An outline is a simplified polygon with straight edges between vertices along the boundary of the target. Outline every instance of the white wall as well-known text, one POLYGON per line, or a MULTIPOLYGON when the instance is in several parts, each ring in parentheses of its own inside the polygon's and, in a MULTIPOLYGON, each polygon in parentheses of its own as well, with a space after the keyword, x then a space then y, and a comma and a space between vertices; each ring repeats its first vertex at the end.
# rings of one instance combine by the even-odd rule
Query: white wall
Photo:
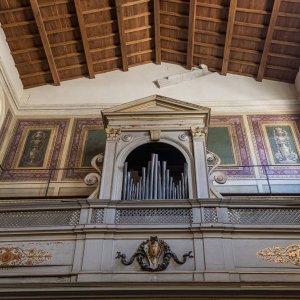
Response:
POLYGON ((188 71, 182 67, 175 65, 164 63, 161 65, 149 64, 131 68, 128 72, 116 71, 97 75, 95 79, 84 78, 63 82, 58 86, 48 85, 25 90, 22 99, 22 113, 30 114, 49 109, 56 114, 98 114, 100 109, 155 94, 171 97, 179 100, 190 101, 205 106, 211 107, 213 112, 217 113, 248 112, 284 112, 299 111, 299 103, 295 85, 267 80, 259 82, 252 78, 230 74, 223 76, 215 73, 196 79, 160 89, 155 85, 154 81, 169 75, 188 71))
MULTIPOLYGON (((5 35, 3 30, 1 27, 1 23, 0 26, 0 76, 5 78, 2 79, 5 80, 5 84, 9 86, 10 91, 16 99, 14 101, 18 101, 21 97, 23 93, 23 86, 21 81, 19 77, 19 75, 12 57, 10 53, 10 50, 6 41, 5 35)), ((0 79, 0 83, 1 85, 1 81, 0 79)), ((2 85, 4 84, 2 81, 2 85)))

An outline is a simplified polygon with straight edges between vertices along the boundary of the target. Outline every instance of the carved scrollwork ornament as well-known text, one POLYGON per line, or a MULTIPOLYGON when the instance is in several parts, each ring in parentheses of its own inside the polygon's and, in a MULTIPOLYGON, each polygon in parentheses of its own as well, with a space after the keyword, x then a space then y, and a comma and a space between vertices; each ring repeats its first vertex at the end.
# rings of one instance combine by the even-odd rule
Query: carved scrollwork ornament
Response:
POLYGON ((5 267, 28 266, 33 266, 41 264, 48 260, 52 259, 52 255, 47 251, 43 249, 33 248, 24 248, 12 246, 5 246, 0 248, 0 268, 5 267))
POLYGON ((190 129, 192 136, 194 139, 199 138, 204 138, 205 140, 208 131, 207 127, 195 126, 191 126, 191 129, 190 129))
POLYGON ((293 264, 297 266, 300 266, 300 245, 298 244, 293 244, 285 247, 275 246, 266 248, 256 253, 257 257, 259 257, 268 262, 271 262, 276 264, 285 263, 289 263, 293 264))
POLYGON ((188 141, 189 139, 189 138, 188 134, 184 133, 183 133, 178 136, 179 140, 184 141, 188 141))
POLYGON ((154 236, 140 244, 137 250, 131 257, 128 261, 126 255, 120 252, 117 252, 116 259, 121 259, 121 263, 127 266, 132 264, 136 258, 142 270, 150 272, 156 272, 166 270, 170 262, 171 258, 178 264, 184 264, 188 258, 193 258, 192 251, 190 251, 184 254, 182 260, 179 260, 176 254, 172 252, 169 245, 164 241, 154 236))
POLYGON ((221 165, 221 160, 219 156, 212 152, 207 150, 207 160, 210 164, 214 164, 213 165, 208 174, 209 178, 209 185, 212 198, 213 197, 219 198, 223 198, 223 197, 216 189, 213 183, 214 181, 218 183, 218 184, 222 184, 226 183, 227 179, 227 177, 225 173, 220 171, 216 171, 216 167, 217 168, 221 165))
POLYGON ((109 141, 120 141, 121 135, 121 129, 119 128, 106 128, 105 130, 106 136, 106 140, 109 141))
POLYGON ((88 198, 89 199, 96 199, 98 195, 100 188, 100 182, 102 175, 102 171, 99 165, 100 164, 103 162, 104 158, 104 153, 101 153, 97 155, 91 160, 91 164, 92 166, 98 173, 93 172, 86 175, 84 179, 85 184, 89 186, 91 186, 97 183, 97 187, 96 188, 93 192, 88 198))
POLYGON ((122 140, 125 142, 130 142, 132 140, 132 136, 127 134, 122 136, 122 140))

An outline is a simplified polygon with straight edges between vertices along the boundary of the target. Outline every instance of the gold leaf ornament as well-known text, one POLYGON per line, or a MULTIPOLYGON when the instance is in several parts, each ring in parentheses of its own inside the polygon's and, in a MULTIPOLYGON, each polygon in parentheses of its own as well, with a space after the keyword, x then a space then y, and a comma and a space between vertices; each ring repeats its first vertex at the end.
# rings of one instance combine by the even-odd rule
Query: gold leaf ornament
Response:
POLYGON ((52 258, 52 255, 48 252, 46 250, 34 248, 23 248, 17 247, 8 246, 4 247, 0 247, 0 267, 4 267, 27 266, 31 266, 40 264, 52 258))
POLYGON ((293 264, 297 266, 300 266, 300 244, 293 244, 285 247, 275 246, 267 248, 264 249, 256 253, 257 256, 268 262, 271 262, 276 264, 285 263, 289 263, 293 264))

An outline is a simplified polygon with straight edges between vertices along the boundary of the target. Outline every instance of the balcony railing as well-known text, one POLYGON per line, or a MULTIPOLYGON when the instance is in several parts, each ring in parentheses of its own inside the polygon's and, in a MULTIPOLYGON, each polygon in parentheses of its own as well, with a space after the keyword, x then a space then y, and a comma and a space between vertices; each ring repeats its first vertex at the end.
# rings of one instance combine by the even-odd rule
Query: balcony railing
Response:
MULTIPOLYGON (((95 189, 97 184, 91 186, 87 186, 84 181, 86 175, 94 170, 90 168, 70 168, 48 169, 33 169, 27 168, 21 169, 4 169, 0 164, 0 199, 15 198, 42 198, 46 199, 75 197, 78 198, 87 198, 95 189)), ((216 190, 225 196, 236 195, 300 195, 300 165, 252 165, 250 166, 220 166, 214 171, 221 171, 227 175, 227 182, 223 184, 214 183, 216 190)))
POLYGON ((277 197, 271 202, 265 199, 255 199, 247 203, 242 199, 237 198, 218 200, 210 199, 188 200, 179 200, 175 202, 171 200, 119 201, 104 201, 76 199, 60 201, 34 201, 25 203, 13 202, 0 202, 0 228, 6 228, 10 231, 15 230, 26 230, 30 227, 45 229, 51 225, 65 229, 67 225, 74 227, 83 225, 90 228, 108 228, 136 228, 136 226, 148 228, 162 227, 192 228, 207 227, 210 231, 213 227, 224 226, 236 226, 261 228, 262 225, 270 227, 275 226, 300 226, 300 197, 277 197))

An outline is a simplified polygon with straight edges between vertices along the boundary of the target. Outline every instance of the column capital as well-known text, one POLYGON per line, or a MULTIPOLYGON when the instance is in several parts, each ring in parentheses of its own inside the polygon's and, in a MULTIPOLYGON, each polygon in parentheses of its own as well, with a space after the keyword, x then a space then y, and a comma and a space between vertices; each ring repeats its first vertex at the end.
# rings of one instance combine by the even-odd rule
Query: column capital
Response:
POLYGON ((119 141, 121 137, 121 129, 119 128, 106 128, 105 130, 106 136, 106 140, 109 141, 119 141))
POLYGON ((204 138, 205 140, 208 130, 208 128, 207 127, 203 127, 195 125, 196 126, 191 126, 190 131, 193 138, 194 139, 200 138, 204 138))

